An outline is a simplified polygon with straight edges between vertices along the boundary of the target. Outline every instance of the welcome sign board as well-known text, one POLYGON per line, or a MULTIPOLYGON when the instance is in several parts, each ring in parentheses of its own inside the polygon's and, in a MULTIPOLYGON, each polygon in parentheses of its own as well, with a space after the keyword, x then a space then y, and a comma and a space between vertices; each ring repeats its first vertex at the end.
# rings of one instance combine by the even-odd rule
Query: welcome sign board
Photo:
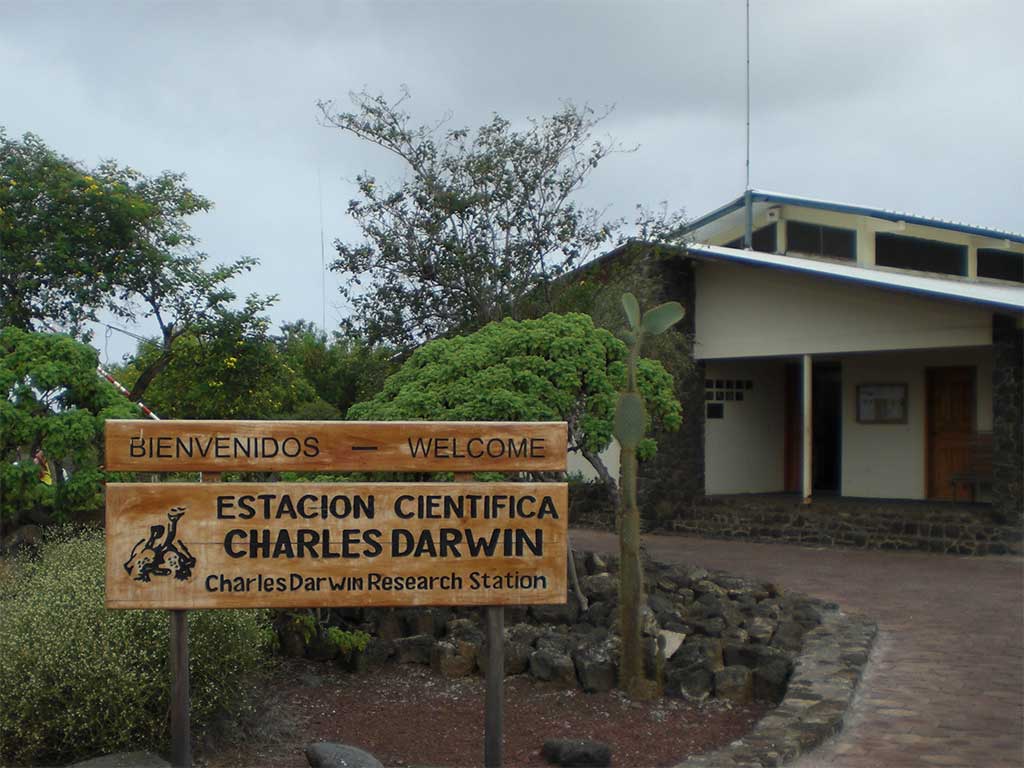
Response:
POLYGON ((361 422, 268 421, 182 421, 108 420, 105 433, 106 469, 113 471, 210 471, 240 470, 263 471, 453 471, 554 471, 566 469, 567 427, 564 422, 361 422))
MULTIPOLYGON (((209 608, 537 604, 564 602, 566 595, 568 493, 565 483, 110 483, 107 488, 107 606, 113 608, 209 608)), ((111 421, 106 424, 107 469, 148 471, 303 470, 453 470, 564 470, 567 432, 565 423, 363 422, 111 421)))

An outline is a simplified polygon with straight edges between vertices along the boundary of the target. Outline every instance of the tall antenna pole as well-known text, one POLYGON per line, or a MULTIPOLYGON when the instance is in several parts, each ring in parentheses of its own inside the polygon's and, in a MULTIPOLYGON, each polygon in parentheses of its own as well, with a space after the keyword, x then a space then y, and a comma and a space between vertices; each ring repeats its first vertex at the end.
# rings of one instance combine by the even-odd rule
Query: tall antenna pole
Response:
POLYGON ((752 251, 753 215, 753 204, 750 183, 750 0, 746 0, 746 156, 744 197, 745 211, 744 248, 752 251))
POLYGON ((746 0, 746 170, 745 189, 750 189, 750 0, 746 0))
POLYGON ((324 185, 321 179, 321 173, 317 167, 316 172, 316 192, 319 197, 319 209, 321 209, 321 333, 327 336, 327 261, 324 255, 324 185))

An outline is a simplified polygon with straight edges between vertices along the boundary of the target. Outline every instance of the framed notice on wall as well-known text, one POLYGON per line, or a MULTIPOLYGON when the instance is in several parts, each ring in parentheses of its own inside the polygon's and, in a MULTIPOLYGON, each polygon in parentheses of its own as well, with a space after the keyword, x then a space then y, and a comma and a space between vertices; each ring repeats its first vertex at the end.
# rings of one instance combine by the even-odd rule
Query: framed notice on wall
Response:
POLYGON ((857 385, 857 422, 867 424, 907 424, 907 383, 872 383, 857 385))

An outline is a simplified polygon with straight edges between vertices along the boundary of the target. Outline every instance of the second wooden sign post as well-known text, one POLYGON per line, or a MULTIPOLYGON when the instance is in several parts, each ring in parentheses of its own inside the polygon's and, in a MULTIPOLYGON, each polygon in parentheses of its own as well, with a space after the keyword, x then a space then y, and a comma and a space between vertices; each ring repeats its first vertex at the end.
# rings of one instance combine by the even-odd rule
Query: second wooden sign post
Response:
POLYGON ((191 765, 189 740, 187 610, 195 608, 486 605, 487 669, 484 764, 501 766, 504 659, 503 605, 565 603, 568 547, 568 497, 565 483, 473 483, 472 471, 564 471, 567 437, 565 423, 168 422, 110 421, 106 430, 106 469, 113 471, 201 471, 203 483, 109 484, 107 492, 107 557, 106 602, 107 608, 163 608, 172 611, 172 758, 176 765, 191 765), (210 483, 226 470, 274 470, 455 472, 455 483, 210 483))

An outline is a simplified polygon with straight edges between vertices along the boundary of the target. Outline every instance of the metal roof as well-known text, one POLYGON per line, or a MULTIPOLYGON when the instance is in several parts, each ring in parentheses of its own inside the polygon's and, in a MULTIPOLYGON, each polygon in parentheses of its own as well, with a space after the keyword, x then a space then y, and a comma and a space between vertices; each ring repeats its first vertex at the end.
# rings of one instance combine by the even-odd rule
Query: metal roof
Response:
POLYGON ((910 274, 902 271, 860 266, 854 264, 829 260, 790 256, 701 244, 686 246, 689 254, 697 257, 793 271, 825 278, 855 282, 885 289, 993 306, 1024 312, 1024 286, 998 285, 970 280, 910 274))
MULTIPOLYGON (((763 190, 751 190, 751 202, 800 206, 866 216, 894 222, 903 222, 1015 242, 1024 244, 1024 234, 999 230, 968 224, 884 209, 842 203, 763 190)), ((744 195, 737 198, 689 223, 677 232, 678 236, 693 232, 731 212, 744 208, 744 195)))

